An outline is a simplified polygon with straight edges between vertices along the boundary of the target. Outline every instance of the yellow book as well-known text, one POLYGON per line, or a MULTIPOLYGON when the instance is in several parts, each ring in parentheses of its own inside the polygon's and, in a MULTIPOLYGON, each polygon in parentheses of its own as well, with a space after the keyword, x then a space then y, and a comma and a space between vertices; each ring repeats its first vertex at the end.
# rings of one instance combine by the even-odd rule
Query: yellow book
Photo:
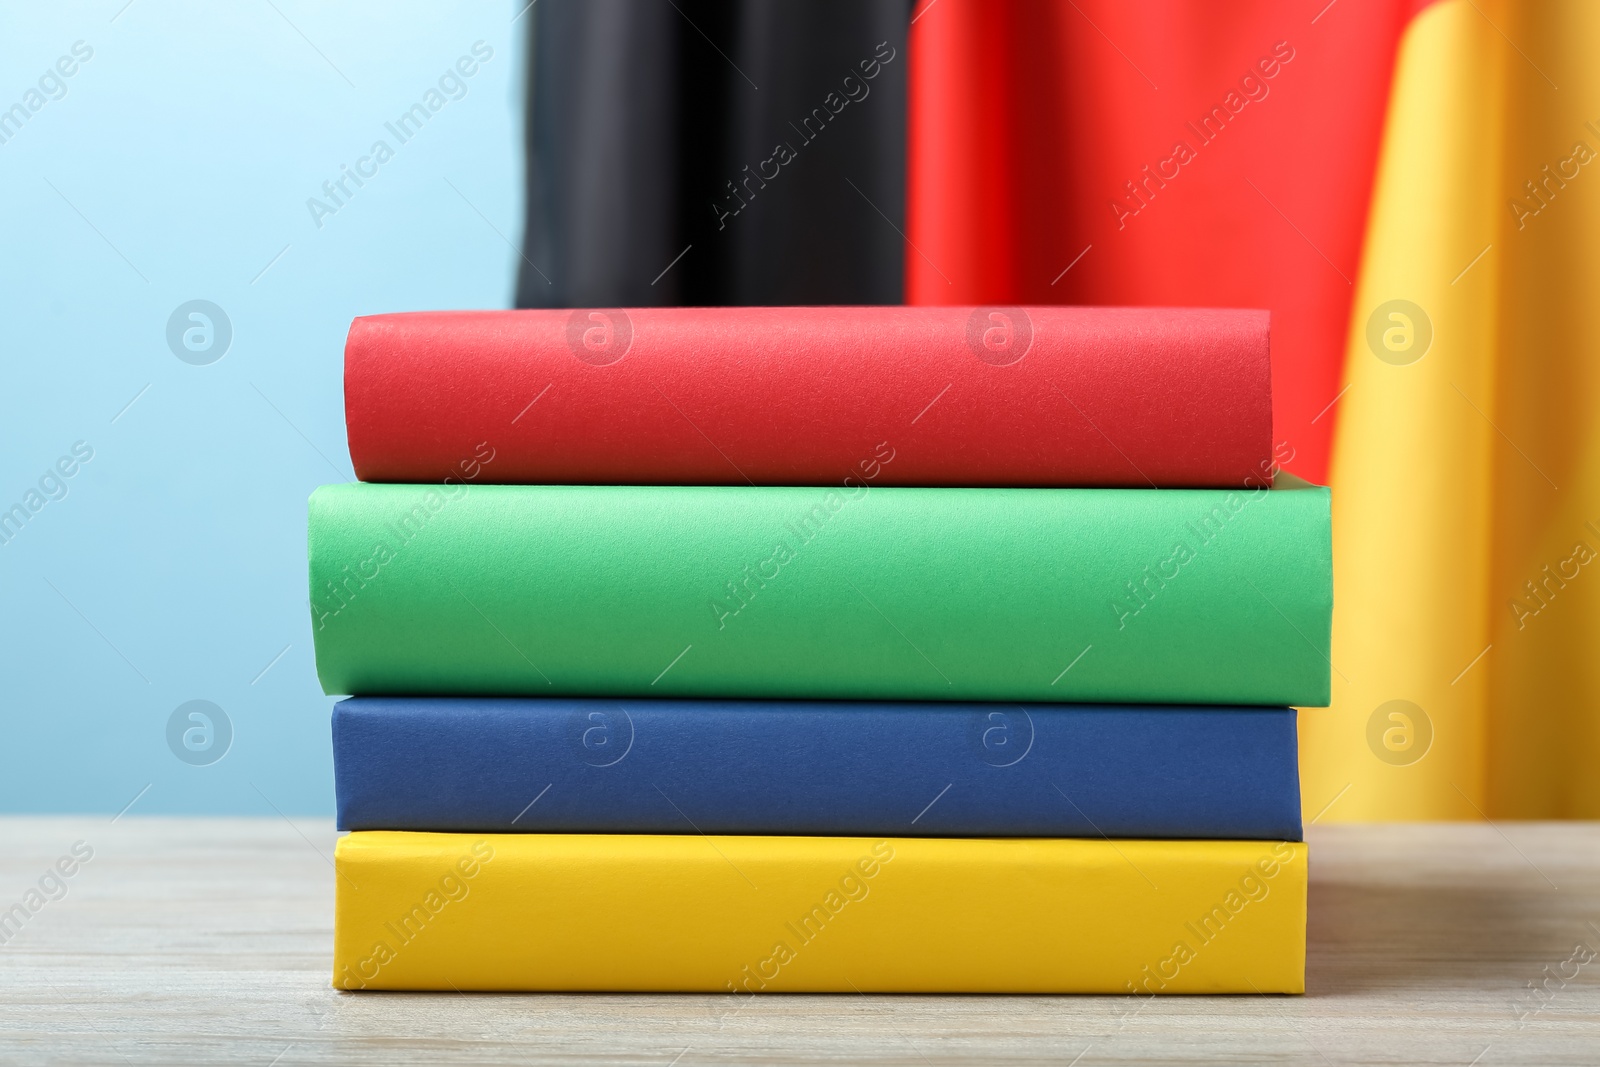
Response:
POLYGON ((983 839, 418 833, 354 832, 338 842, 334 986, 345 989, 595 991, 1038 993, 1300 993, 1304 987, 1307 849, 1299 842, 1039 839, 983 839))

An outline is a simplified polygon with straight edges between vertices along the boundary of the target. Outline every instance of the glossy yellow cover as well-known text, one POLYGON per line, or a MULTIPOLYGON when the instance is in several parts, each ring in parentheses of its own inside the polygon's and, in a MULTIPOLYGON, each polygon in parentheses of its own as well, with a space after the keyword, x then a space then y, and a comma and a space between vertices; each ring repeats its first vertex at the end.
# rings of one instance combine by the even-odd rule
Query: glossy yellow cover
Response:
POLYGON ((1149 840, 860 838, 625 835, 461 834, 374 831, 351 833, 338 842, 334 986, 349 989, 788 992, 1155 993, 1304 992, 1307 849, 1299 842, 1149 840))

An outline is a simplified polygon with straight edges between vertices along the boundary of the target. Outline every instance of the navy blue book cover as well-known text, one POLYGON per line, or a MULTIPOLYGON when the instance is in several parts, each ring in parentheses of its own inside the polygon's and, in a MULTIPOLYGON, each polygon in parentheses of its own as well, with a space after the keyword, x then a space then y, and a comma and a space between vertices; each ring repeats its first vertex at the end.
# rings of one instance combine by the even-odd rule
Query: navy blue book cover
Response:
POLYGON ((1295 711, 1282 708, 587 699, 355 697, 334 705, 333 738, 339 828, 447 831, 883 836, 1301 839, 1295 711))

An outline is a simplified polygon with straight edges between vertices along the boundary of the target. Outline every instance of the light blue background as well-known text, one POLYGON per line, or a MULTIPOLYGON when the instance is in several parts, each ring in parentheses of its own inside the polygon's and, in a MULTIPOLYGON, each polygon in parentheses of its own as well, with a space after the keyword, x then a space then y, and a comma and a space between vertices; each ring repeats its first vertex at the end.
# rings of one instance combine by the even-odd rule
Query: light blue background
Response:
POLYGON ((0 551, 4 747, 0 762, 0 811, 116 812, 138 795, 132 813, 331 814, 330 705, 316 682, 306 599, 305 499, 317 484, 353 480, 342 426, 342 341, 352 316, 393 310, 508 306, 521 222, 520 101, 527 20, 522 3, 321 4, 305 0, 8 4, 0 19, 0 110, 14 103, 80 39, 94 55, 0 150, 0 376, 0 510, 19 502, 49 466, 82 439, 95 455, 0 551), (220 362, 196 367, 176 359, 164 338, 170 313, 189 299, 213 300, 230 316, 234 340, 220 362), (219 704, 233 724, 232 749, 211 766, 187 766, 166 745, 167 717, 191 698, 219 704), (495 54, 408 144, 400 145, 385 129, 481 39, 495 54), (305 202, 382 137, 397 154, 318 230, 305 202))

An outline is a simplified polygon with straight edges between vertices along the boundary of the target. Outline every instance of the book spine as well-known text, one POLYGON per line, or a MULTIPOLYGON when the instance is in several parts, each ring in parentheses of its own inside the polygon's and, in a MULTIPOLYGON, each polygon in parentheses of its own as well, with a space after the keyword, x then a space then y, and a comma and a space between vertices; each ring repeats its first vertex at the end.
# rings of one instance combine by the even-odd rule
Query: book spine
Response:
POLYGON ((337 988, 539 991, 698 991, 744 998, 763 992, 1035 993, 1123 993, 1131 1009, 1156 993, 1296 993, 1304 991, 1306 847, 1292 842, 936 839, 932 838, 441 834, 364 832, 339 840, 333 983, 337 988))
POLYGON ((333 748, 340 829, 502 832, 764 834, 768 835, 1300 839, 1295 713, 1291 709, 725 701, 356 697, 334 705, 333 748))
POLYGON ((1268 313, 1226 309, 865 307, 861 308, 601 309, 408 313, 356 318, 347 338, 345 384, 349 447, 357 476, 363 481, 558 484, 900 485, 1007 486, 1248 487, 1272 482, 1273 465, 1268 313))
POLYGON ((327 693, 559 695, 1227 704, 1318 706, 1328 702, 1331 577, 1328 496, 1321 487, 1245 491, 863 489, 778 488, 344 485, 318 489, 310 501, 310 604, 319 675, 327 693))

